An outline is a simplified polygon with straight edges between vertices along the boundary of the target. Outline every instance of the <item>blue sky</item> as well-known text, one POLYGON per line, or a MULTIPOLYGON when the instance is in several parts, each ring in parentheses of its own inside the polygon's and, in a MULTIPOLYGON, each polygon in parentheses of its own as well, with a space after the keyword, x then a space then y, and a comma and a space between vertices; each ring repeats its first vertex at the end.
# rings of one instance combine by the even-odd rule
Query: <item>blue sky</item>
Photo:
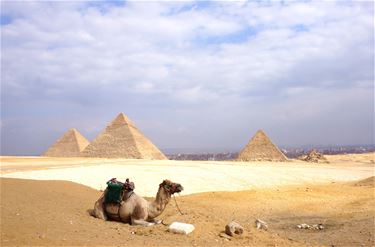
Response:
POLYGON ((69 128, 75 127, 91 141, 120 112, 124 112, 159 148, 192 148, 202 150, 224 150, 237 151, 245 145, 257 129, 263 129, 280 146, 374 144, 374 6, 372 1, 227 1, 213 2, 179 1, 174 2, 68 1, 53 2, 43 1, 1 1, 1 154, 6 155, 33 155, 42 153, 69 128))

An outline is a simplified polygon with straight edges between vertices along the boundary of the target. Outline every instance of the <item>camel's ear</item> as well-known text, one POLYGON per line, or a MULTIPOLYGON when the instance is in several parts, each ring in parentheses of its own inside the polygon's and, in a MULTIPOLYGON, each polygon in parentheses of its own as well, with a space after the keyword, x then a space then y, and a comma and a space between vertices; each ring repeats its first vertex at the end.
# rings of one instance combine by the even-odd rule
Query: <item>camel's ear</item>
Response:
POLYGON ((159 187, 164 186, 166 184, 166 180, 164 180, 160 185, 159 183, 159 187))
POLYGON ((171 181, 167 179, 163 180, 162 184, 164 185, 169 184, 171 184, 171 181))

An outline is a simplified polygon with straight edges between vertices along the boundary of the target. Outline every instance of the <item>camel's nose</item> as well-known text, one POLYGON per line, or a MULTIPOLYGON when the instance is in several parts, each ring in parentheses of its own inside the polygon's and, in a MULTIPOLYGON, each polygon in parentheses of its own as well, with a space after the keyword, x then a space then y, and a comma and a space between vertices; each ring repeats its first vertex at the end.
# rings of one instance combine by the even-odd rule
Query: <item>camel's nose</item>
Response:
POLYGON ((182 185, 178 184, 176 188, 177 192, 180 192, 184 189, 182 185))

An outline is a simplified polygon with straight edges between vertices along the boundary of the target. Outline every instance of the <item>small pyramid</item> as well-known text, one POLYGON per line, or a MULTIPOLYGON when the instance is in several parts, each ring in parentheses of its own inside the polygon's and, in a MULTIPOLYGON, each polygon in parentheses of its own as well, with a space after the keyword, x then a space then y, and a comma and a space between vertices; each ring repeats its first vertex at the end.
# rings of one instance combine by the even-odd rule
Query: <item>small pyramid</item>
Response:
POLYGON ((53 157, 78 157, 80 156, 80 152, 86 148, 89 144, 89 141, 79 133, 76 129, 73 128, 68 130, 65 134, 52 145, 42 156, 53 157))
POLYGON ((95 139, 91 144, 86 147, 82 153, 82 156, 87 157, 116 158, 143 159, 158 159, 160 160, 167 159, 165 155, 148 139, 143 135, 127 116, 122 113, 120 113, 95 139))
POLYGON ((236 160, 241 161, 287 161, 287 158, 269 138, 262 130, 258 130, 254 136, 250 141, 240 153, 236 160))
POLYGON ((312 149, 306 156, 300 157, 301 160, 313 163, 329 163, 329 162, 325 156, 321 153, 316 150, 317 149, 312 149))

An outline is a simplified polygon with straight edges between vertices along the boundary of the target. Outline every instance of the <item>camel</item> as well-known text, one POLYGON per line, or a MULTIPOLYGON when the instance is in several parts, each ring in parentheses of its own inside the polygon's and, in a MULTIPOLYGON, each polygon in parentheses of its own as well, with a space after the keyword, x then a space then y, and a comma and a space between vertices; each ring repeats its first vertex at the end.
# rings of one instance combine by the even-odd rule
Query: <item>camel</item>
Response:
POLYGON ((93 216, 100 219, 107 220, 109 219, 126 223, 133 225, 151 226, 162 222, 154 219, 163 212, 170 199, 172 194, 181 192, 183 188, 180 184, 174 183, 169 180, 164 180, 160 185, 155 199, 153 202, 149 202, 132 191, 125 192, 122 198, 123 199, 120 204, 112 203, 104 203, 106 190, 103 193, 100 198, 95 202, 93 216))

